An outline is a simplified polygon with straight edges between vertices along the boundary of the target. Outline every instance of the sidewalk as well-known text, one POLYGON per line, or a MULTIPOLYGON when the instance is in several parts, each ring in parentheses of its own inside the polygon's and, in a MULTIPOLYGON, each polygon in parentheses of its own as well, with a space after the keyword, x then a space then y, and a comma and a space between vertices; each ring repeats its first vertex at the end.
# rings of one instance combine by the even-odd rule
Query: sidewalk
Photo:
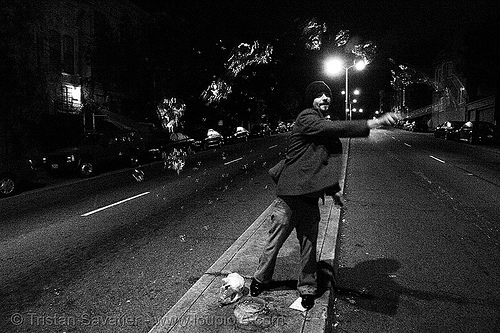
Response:
MULTIPOLYGON (((303 312, 289 307, 298 297, 296 289, 296 278, 298 270, 299 246, 294 232, 285 243, 280 252, 273 278, 275 287, 257 296, 266 302, 269 312, 259 322, 259 326, 250 326, 239 324, 234 313, 235 307, 247 297, 252 276, 258 265, 258 260, 264 245, 270 225, 273 202, 255 221, 162 318, 148 333, 187 332, 191 333, 206 332, 240 332, 244 331, 306 333, 330 332, 332 326, 328 319, 334 317, 328 312, 333 310, 333 298, 327 285, 332 273, 340 212, 340 208, 335 206, 331 197, 326 197, 324 204, 320 201, 321 222, 320 223, 317 249, 319 261, 320 288, 324 291, 311 310, 303 312), (245 296, 236 303, 220 307, 218 303, 219 289, 225 276, 233 271, 245 278, 245 296)), ((343 171, 341 179, 344 180, 347 152, 346 148, 343 171)))

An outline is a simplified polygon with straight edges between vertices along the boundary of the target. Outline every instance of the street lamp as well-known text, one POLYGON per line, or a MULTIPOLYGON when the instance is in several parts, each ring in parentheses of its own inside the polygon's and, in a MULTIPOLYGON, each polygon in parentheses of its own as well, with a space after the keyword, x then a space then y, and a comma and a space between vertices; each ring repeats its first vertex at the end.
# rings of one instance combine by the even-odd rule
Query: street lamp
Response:
MULTIPOLYGON (((348 102, 349 104, 347 109, 346 110, 346 114, 348 114, 351 121, 352 119, 352 112, 354 112, 359 111, 355 108, 353 108, 353 104, 357 104, 358 101, 357 98, 349 98, 351 97, 348 93, 349 97, 348 102)), ((359 89, 355 89, 352 93, 353 96, 358 96, 360 95, 360 91, 359 89)), ((345 95, 346 94, 344 90, 340 93, 343 95, 345 95)))
MULTIPOLYGON (((349 107, 348 78, 348 70, 354 67, 355 69, 359 71, 363 70, 366 66, 365 60, 357 60, 359 61, 354 60, 352 66, 344 66, 343 60, 339 58, 331 58, 326 61, 324 65, 325 67, 325 71, 327 75, 335 75, 339 73, 343 69, 345 72, 345 101, 346 119, 349 112, 349 119, 352 120, 352 112, 349 107)), ((359 95, 359 89, 354 92, 358 91, 359 95)))

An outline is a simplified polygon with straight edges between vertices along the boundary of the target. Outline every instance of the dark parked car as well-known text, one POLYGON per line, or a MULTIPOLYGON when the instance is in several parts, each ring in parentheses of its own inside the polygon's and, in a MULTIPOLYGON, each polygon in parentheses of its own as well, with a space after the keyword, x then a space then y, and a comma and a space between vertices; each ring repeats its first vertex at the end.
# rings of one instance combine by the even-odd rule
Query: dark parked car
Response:
POLYGON ((468 142, 471 144, 490 143, 497 139, 497 135, 495 127, 493 123, 486 122, 480 121, 469 121, 464 124, 460 129, 458 135, 459 140, 468 142))
POLYGON ((250 137, 252 138, 256 138, 263 137, 267 135, 271 135, 271 129, 269 125, 264 123, 260 124, 257 124, 252 126, 250 132, 250 137))
POLYGON ((250 134, 248 130, 247 130, 243 127, 238 126, 234 131, 234 132, 227 135, 226 139, 228 143, 247 142, 250 134))
POLYGON ((277 133, 284 133, 288 131, 289 130, 287 124, 284 122, 280 121, 277 125, 275 131, 277 133))
POLYGON ((27 157, 17 157, 15 158, 6 158, 0 160, 0 197, 7 197, 18 193, 27 185, 37 180, 37 174, 34 160, 27 157))
POLYGON ((427 121, 423 120, 416 120, 411 122, 408 128, 408 130, 415 132, 427 132, 428 130, 428 126, 427 121))
POLYGON ((449 140, 458 140, 458 133, 461 127, 464 125, 465 121, 447 121, 437 126, 434 132, 434 136, 437 138, 443 138, 449 140))
POLYGON ((142 137, 136 132, 132 130, 122 131, 101 133, 93 132, 85 133, 81 139, 80 143, 76 146, 56 150, 49 153, 43 158, 43 162, 48 171, 53 172, 77 172, 80 176, 87 177, 95 175, 98 171, 111 166, 136 166, 140 163, 140 159, 146 152, 142 137))

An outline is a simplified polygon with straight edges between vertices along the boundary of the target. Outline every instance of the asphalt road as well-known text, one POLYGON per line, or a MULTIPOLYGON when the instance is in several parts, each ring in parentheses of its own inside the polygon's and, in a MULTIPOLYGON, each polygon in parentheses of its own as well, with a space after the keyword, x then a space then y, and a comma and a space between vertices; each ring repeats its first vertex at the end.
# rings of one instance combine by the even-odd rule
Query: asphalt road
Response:
MULTIPOLYGON (((147 332, 274 199, 274 185, 267 175, 267 169, 277 161, 284 148, 285 138, 279 135, 193 155, 179 175, 157 163, 141 167, 145 180, 136 182, 133 169, 112 172, 87 180, 56 179, 48 186, 0 201, 0 332, 147 332)), ((373 131, 370 138, 351 139, 345 193, 347 203, 342 216, 337 253, 338 273, 343 290, 336 302, 336 329, 340 332, 497 332, 499 312, 499 221, 500 151, 491 147, 475 146, 433 138, 432 134, 383 129, 373 131), (348 288, 364 291, 362 295, 348 292, 348 288)))
POLYGON ((373 131, 369 138, 351 140, 345 189, 346 205, 342 215, 336 253, 340 285, 343 289, 336 295, 336 332, 500 332, 500 251, 500 150, 496 147, 476 146, 434 138, 431 133, 414 133, 393 129, 373 131), (360 290, 361 294, 353 293, 348 289, 360 290))
POLYGON ((183 171, 178 175, 171 170, 164 170, 162 162, 139 167, 144 173, 144 180, 138 181, 133 177, 134 169, 120 170, 84 180, 56 179, 48 186, 0 201, 1 218, 0 223, 0 332, 147 332, 192 285, 246 229, 275 198, 274 186, 266 170, 278 161, 284 150, 286 134, 281 134, 191 155, 183 171))

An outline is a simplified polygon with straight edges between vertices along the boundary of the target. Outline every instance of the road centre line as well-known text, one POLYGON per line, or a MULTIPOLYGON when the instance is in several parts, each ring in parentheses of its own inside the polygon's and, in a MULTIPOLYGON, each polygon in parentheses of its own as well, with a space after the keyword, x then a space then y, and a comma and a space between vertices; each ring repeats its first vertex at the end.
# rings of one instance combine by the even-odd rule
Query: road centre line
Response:
POLYGON ((85 217, 101 211, 123 203, 137 198, 148 194, 151 192, 145 192, 134 196, 117 202, 100 208, 86 213, 81 215, 83 217, 85 217))
POLYGON ((272 146, 271 146, 267 149, 271 149, 276 147, 279 145, 274 145, 272 146))
POLYGON ((442 163, 446 163, 446 162, 442 160, 431 155, 429 155, 431 158, 442 163))
POLYGON ((242 158, 242 157, 239 158, 225 163, 223 164, 226 165, 236 162, 243 159, 242 158))
POLYGON ((409 147, 412 147, 410 144, 406 143, 403 144, 407 146, 409 147))

